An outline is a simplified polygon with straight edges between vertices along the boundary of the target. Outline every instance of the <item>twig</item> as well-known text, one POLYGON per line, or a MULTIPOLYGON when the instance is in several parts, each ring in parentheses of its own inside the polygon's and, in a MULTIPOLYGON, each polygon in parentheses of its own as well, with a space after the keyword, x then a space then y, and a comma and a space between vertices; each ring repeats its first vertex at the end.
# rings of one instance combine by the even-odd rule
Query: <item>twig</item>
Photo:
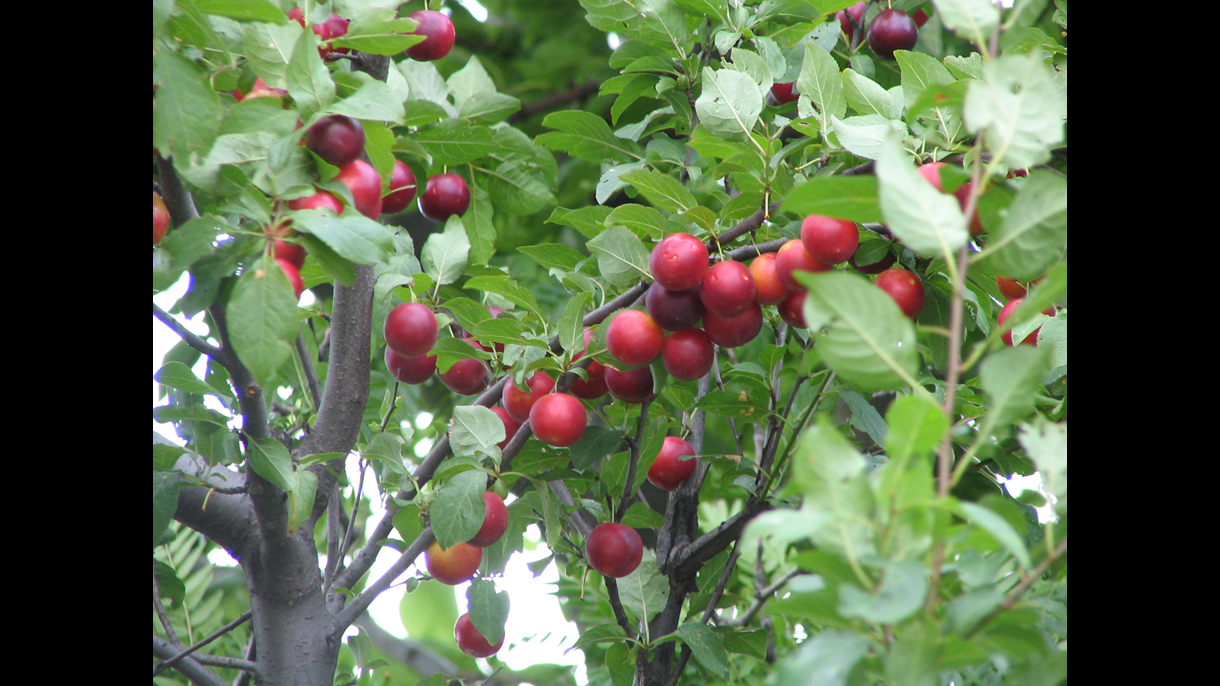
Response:
MULTIPOLYGON (((191 657, 180 658, 174 666, 176 670, 194 684, 202 686, 228 686, 215 673, 191 657)), ((169 657, 181 648, 159 637, 153 635, 153 654, 158 657, 169 657)))
MULTIPOLYGON (((342 569, 342 559, 351 544, 352 536, 355 523, 358 513, 359 504, 362 499, 362 494, 364 482, 368 464, 362 457, 359 461, 360 476, 351 514, 348 519, 347 526, 344 533, 338 555, 339 560, 336 569, 342 569)), ((324 592, 330 592, 330 587, 325 585, 324 592)))
POLYGON ((370 585, 339 612, 335 615, 332 636, 337 640, 351 623, 365 611, 370 604, 404 572, 435 539, 430 526, 426 526, 416 538, 385 573, 370 585))
MULTIPOLYGON (((583 537, 587 538, 594 528, 583 516, 588 514, 586 509, 580 508, 570 512, 567 516, 569 521, 583 537)), ((555 480, 548 483, 557 500, 567 508, 576 508, 577 506, 571 493, 563 481, 555 480)))
POLYGON ((254 662, 239 658, 209 655, 201 653, 194 655, 194 659, 201 664, 210 666, 234 669, 251 672, 255 671, 257 667, 254 662))
POLYGON ((219 348, 213 346, 187 329, 171 315, 163 310, 154 301, 153 306, 153 313, 155 317, 168 327, 193 349, 223 364, 221 358, 224 352, 219 348))
POLYGON ((156 576, 156 562, 154 559, 153 568, 153 604, 160 621, 166 632, 169 643, 178 644, 179 640, 168 615, 161 602, 159 587, 156 576))
POLYGON ((162 194, 175 228, 199 216, 190 193, 186 191, 178 177, 171 161, 157 154, 156 159, 162 190, 162 194))
POLYGON ((794 577, 809 573, 798 569, 793 569, 771 585, 757 591, 753 602, 742 614, 729 623, 733 626, 744 626, 752 620, 772 596, 794 577))
POLYGON ((631 441, 631 448, 627 475, 619 505, 614 515, 614 522, 620 522, 626 511, 632 493, 640 455, 643 433, 646 426, 649 408, 651 404, 651 399, 642 404, 634 440, 631 441))
POLYGON ((1038 566, 1027 575, 1005 595, 1004 599, 998 606, 985 616, 969 631, 963 635, 963 640, 968 640, 985 625, 1006 610, 1011 609, 1028 588, 1045 573, 1049 566, 1059 559, 1067 551, 1067 539, 1065 538, 1059 545, 1040 562, 1038 566))
POLYGON ((181 660, 197 650, 210 643, 249 620, 252 616, 252 611, 248 611, 212 634, 159 664, 154 667, 153 676, 154 676, 171 667, 181 660))
MULTIPOLYGON (((729 416, 728 421, 738 454, 744 456, 744 449, 741 435, 736 426, 735 418, 729 416)), ((720 391, 724 391, 725 389, 718 363, 718 358, 720 347, 714 345, 714 352, 712 370, 715 375, 715 379, 717 387, 720 391)))
POLYGON ((540 99, 523 105, 520 110, 508 116, 507 122, 511 124, 522 119, 527 119, 542 112, 549 110, 567 102, 584 98, 600 90, 600 84, 596 81, 589 81, 565 91, 550 94, 540 99))
POLYGON ((619 596, 616 579, 609 576, 603 576, 608 593, 610 604, 613 610, 614 615, 619 624, 629 638, 635 638, 635 633, 630 624, 619 596))
MULTIPOLYGON (((235 678, 233 682, 233 686, 246 686, 250 683, 253 673, 251 672, 241 671, 235 678)), ((254 663, 257 655, 256 643, 252 635, 245 651, 245 659, 254 663)))
POLYGON ((300 361, 310 394, 315 412, 320 406, 322 396, 317 376, 307 347, 304 339, 303 332, 299 332, 295 344, 297 354, 300 361))

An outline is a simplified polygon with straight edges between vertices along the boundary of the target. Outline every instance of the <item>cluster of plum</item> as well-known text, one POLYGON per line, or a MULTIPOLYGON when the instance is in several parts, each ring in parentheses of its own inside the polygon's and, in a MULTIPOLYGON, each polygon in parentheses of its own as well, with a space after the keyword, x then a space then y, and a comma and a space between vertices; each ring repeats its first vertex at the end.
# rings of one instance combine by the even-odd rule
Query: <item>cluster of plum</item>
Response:
MULTIPOLYGON (((882 10, 870 22, 865 35, 870 48, 879 57, 889 60, 895 59, 895 50, 912 50, 918 39, 918 29, 924 25, 929 17, 922 8, 913 15, 892 8, 882 10)), ((856 37, 858 29, 862 29, 868 2, 862 1, 846 9, 838 11, 835 16, 839 23, 849 51, 854 52, 859 43, 856 37)), ((771 89, 771 96, 775 104, 794 102, 799 98, 794 83, 775 83, 771 89)))

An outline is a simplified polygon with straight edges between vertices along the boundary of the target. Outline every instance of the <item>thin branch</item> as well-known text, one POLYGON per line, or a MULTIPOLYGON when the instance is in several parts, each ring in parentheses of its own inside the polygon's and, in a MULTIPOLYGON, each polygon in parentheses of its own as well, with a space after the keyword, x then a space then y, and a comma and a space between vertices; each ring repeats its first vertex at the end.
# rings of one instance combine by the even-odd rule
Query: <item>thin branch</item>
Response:
MULTIPOLYGON (((194 684, 201 686, 226 686, 228 685, 209 669, 190 657, 180 658, 174 666, 176 670, 194 684)), ((170 657, 180 648, 155 635, 153 635, 153 654, 158 657, 170 657)))
POLYGON ((156 562, 154 559, 153 566, 153 603, 159 619, 166 633, 169 642, 175 644, 179 644, 179 639, 170 619, 161 602, 159 586, 156 576, 156 562))
POLYGON ((254 662, 238 658, 220 656, 216 656, 205 654, 196 654, 194 657, 199 663, 210 666, 241 670, 251 672, 256 671, 257 667, 254 662))
MULTIPOLYGON (((728 421, 738 454, 744 456, 744 450, 742 437, 736 426, 735 418, 729 416, 728 421)), ((712 369, 714 373, 717 387, 721 392, 725 390, 718 362, 718 358, 720 347, 715 345, 712 369)))
POLYGON ((794 568, 778 580, 765 588, 758 590, 755 594, 755 598, 751 605, 739 616, 730 622, 730 626, 745 626, 752 620, 772 596, 792 579, 797 576, 810 573, 794 568))
POLYGON ((154 667, 153 677, 171 667, 197 650, 210 643, 249 620, 253 615, 252 611, 248 611, 207 637, 180 652, 154 667))
POLYGON ((378 579, 370 585, 339 612, 335 615, 332 635, 336 640, 367 608, 370 604, 404 572, 435 539, 430 526, 426 526, 400 556, 398 560, 378 579))
POLYGON ((337 485, 331 489, 330 501, 327 511, 327 563, 324 575, 324 588, 330 589, 335 575, 341 567, 343 555, 346 549, 341 547, 345 535, 344 534, 340 515, 341 499, 337 485))
POLYGON ((630 625, 619 595, 616 579, 603 575, 604 581, 608 592, 609 600, 611 606, 615 617, 618 623, 629 638, 635 638, 636 634, 630 625))
MULTIPOLYGON (((354 499, 352 511, 347 524, 338 553, 339 563, 340 565, 343 557, 351 544, 353 531, 358 514, 359 505, 362 499, 363 488, 368 464, 363 458, 358 461, 360 473, 357 491, 354 499)), ((324 592, 330 592, 330 586, 324 586, 324 592)))
POLYGON ((601 85, 596 81, 589 81, 585 83, 566 90, 550 94, 540 99, 523 105, 519 110, 508 116, 507 122, 511 124, 557 107, 570 101, 583 99, 599 91, 601 85))
MULTIPOLYGON (((233 682, 233 686, 248 686, 252 678, 253 672, 241 671, 235 678, 233 682)), ((252 636, 244 652, 246 661, 254 662, 257 655, 257 645, 252 636)))
MULTIPOLYGON (((578 531, 586 539, 595 526, 585 519, 585 515, 592 516, 583 508, 578 508, 568 514, 568 520, 578 531)), ((548 483, 557 500, 567 508, 577 508, 574 498, 563 481, 557 480, 548 483)))
POLYGON ((1059 545, 1040 562, 1038 566, 1027 575, 1005 595, 1004 601, 981 620, 963 636, 963 640, 967 640, 997 616, 1003 612, 1012 608, 1029 587, 1043 575, 1051 565, 1066 553, 1067 547, 1066 537, 1059 545))
POLYGON ((212 345, 187 329, 171 315, 163 310, 154 301, 153 306, 153 315, 187 343, 193 349, 222 364, 223 350, 212 345))
POLYGON ((313 363, 304 339, 303 332, 299 332, 295 344, 296 351, 302 367, 312 401, 312 404, 315 411, 320 407, 322 396, 319 383, 313 363))
POLYGON ((186 191, 177 175, 172 163, 169 159, 161 157, 158 153, 156 159, 161 185, 163 198, 169 211, 174 227, 178 227, 199 215, 190 193, 186 191))
POLYGON ((636 477, 644 429, 646 428, 647 418, 651 400, 643 402, 641 409, 634 440, 631 441, 631 448, 627 475, 619 505, 614 515, 614 522, 620 522, 626 511, 631 495, 636 477))

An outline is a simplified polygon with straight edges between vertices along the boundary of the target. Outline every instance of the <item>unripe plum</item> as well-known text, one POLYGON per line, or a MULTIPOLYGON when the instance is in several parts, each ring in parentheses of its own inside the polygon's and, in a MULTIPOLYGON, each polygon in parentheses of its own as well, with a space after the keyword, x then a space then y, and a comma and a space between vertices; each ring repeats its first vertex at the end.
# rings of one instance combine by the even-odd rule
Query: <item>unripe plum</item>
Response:
POLYGON ((482 549, 466 543, 459 543, 447 549, 443 549, 438 542, 433 541, 425 553, 427 570, 432 577, 444 584, 454 586, 471 579, 481 563, 482 557, 482 549))

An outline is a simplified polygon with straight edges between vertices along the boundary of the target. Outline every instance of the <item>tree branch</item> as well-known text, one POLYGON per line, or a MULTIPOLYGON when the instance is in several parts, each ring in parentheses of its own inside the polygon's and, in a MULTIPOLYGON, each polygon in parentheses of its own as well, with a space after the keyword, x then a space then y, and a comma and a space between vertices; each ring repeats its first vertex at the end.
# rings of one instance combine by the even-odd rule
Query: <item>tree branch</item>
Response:
POLYGON ((159 587, 156 576, 156 562, 154 559, 153 566, 153 602, 155 610, 170 642, 174 644, 178 644, 179 640, 171 621, 161 602, 159 587))
MULTIPOLYGON (((252 616, 252 612, 248 611, 242 615, 207 637, 191 646, 176 653, 155 667, 153 671, 154 676, 171 667, 197 650, 210 643, 249 620, 252 616)), ((159 639, 154 635, 154 648, 159 639)), ((167 642, 166 645, 177 647, 167 642)))
POLYGON ((315 411, 320 407, 322 396, 319 383, 308 348, 306 345, 303 332, 299 332, 295 344, 296 352, 300 361, 309 391, 312 404, 315 411))
POLYGON ((186 191, 177 175, 172 163, 169 159, 161 157, 155 154, 163 199, 170 213, 171 219, 174 227, 178 227, 199 215, 190 193, 186 191))
POLYGON ((976 625, 963 635, 963 640, 967 640, 1001 613, 1011 609, 1028 588, 1044 574, 1051 565, 1067 552, 1067 539, 1065 538, 1059 545, 1040 562, 1038 566, 1027 575, 1005 595, 1004 600, 994 609, 980 620, 976 625))
POLYGON ((550 110, 568 102, 582 99, 599 91, 601 85, 596 81, 589 81, 585 83, 566 90, 550 94, 532 102, 524 104, 518 111, 508 116, 507 121, 510 125, 538 114, 550 110))
POLYGON ((614 514, 614 522, 620 522, 626 511, 631 497, 638 467, 638 462, 640 457, 641 443, 643 432, 646 427, 648 412, 652 400, 648 400, 642 404, 634 440, 631 441, 628 470, 623 490, 617 510, 614 514))
MULTIPOLYGON (((201 686, 229 686, 210 670, 191 657, 180 658, 173 666, 176 670, 194 684, 201 686)), ((172 656, 178 651, 177 647, 154 635, 153 640, 153 655, 162 658, 168 658, 172 656)))
POLYGON ((336 640, 340 637, 345 629, 355 621, 380 594, 404 572, 435 539, 430 526, 425 526, 421 532, 400 556, 398 560, 378 579, 370 585, 340 611, 336 614, 330 637, 336 640))
POLYGON ((620 598, 616 579, 603 575, 604 582, 608 592, 609 602, 612 608, 616 620, 625 633, 630 638, 635 638, 636 633, 631 627, 620 598))
POLYGON ((153 307, 153 313, 155 317, 168 327, 193 349, 222 364, 223 351, 219 348, 213 346, 186 328, 170 314, 166 312, 154 302, 153 307))

